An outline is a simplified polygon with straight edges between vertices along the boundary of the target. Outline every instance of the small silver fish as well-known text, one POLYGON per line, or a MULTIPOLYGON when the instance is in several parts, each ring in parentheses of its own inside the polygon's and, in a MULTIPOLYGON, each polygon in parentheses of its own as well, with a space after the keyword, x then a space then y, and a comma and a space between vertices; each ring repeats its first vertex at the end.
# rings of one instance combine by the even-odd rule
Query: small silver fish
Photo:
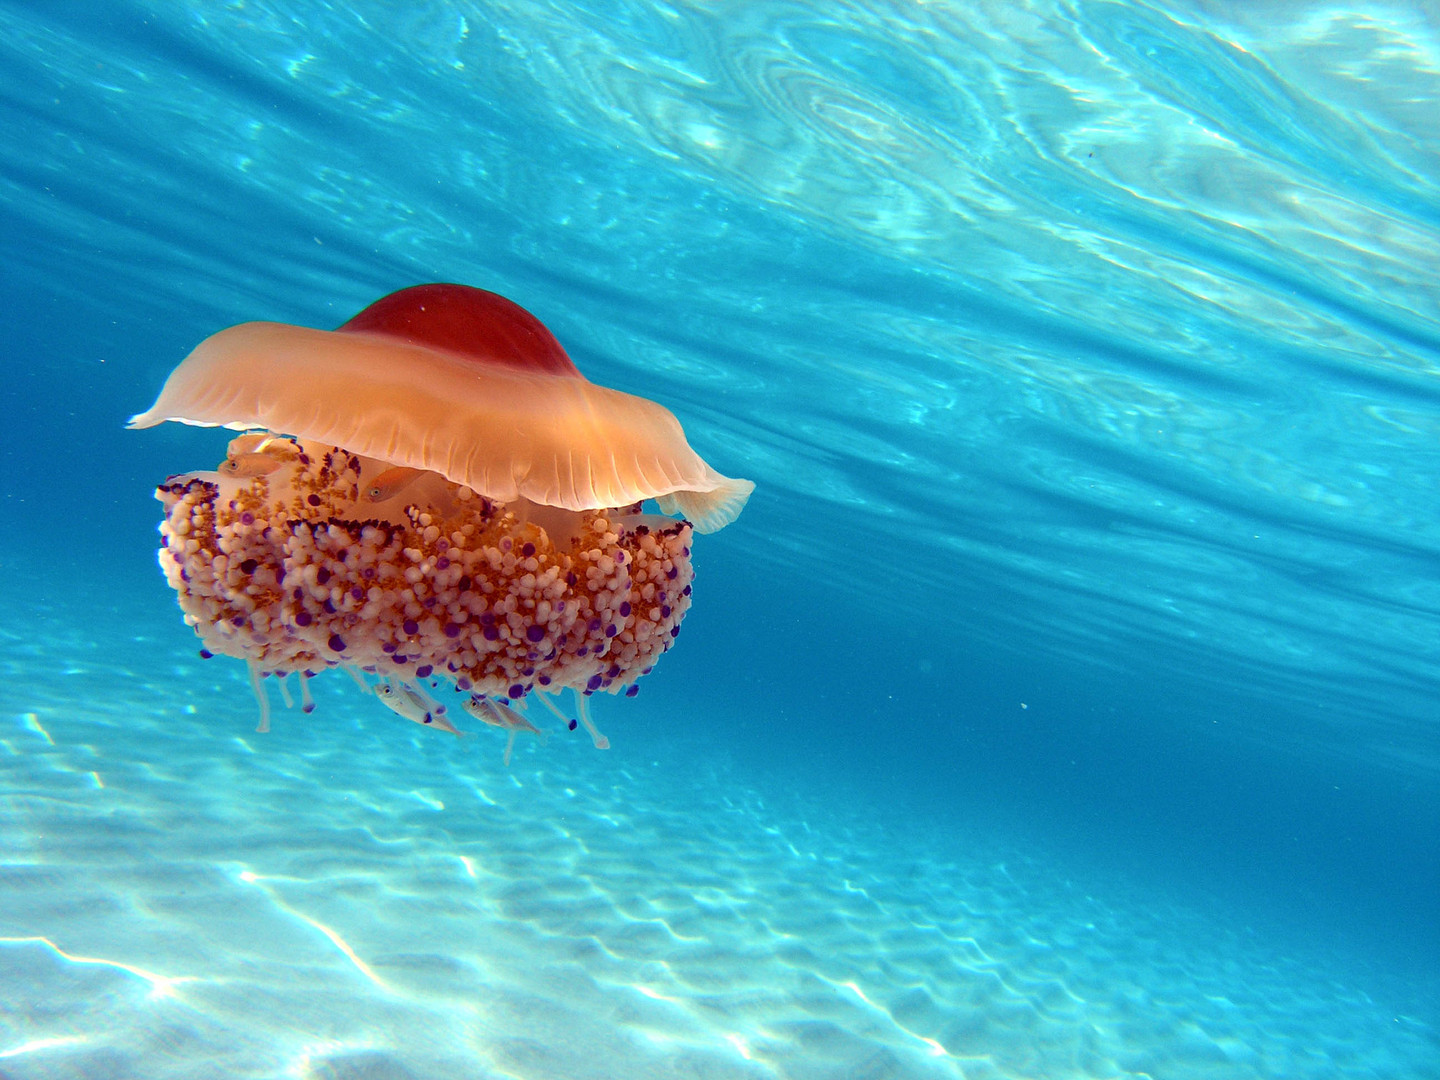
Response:
POLYGON ((437 705, 425 694, 407 683, 386 679, 373 687, 373 691, 384 704, 398 715, 424 726, 438 728, 461 737, 464 733, 453 726, 444 714, 443 707, 437 705))
POLYGON ((509 766, 516 736, 520 732, 528 732, 544 738, 545 734, 517 711, 504 703, 473 693, 463 704, 466 711, 483 723, 506 730, 508 736, 503 760, 505 765, 509 766))

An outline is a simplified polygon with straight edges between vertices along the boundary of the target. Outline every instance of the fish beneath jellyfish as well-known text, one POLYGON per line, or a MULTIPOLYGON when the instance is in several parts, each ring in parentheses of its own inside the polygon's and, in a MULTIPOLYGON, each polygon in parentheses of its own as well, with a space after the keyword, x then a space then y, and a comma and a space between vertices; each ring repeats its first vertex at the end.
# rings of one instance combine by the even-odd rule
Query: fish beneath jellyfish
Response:
POLYGON ((540 732, 512 707, 535 699, 565 718, 554 697, 572 690, 576 712, 598 749, 609 747, 589 716, 588 697, 598 692, 633 694, 678 634, 692 594, 691 532, 710 533, 736 519, 753 489, 752 482, 721 476, 692 451, 676 418, 662 405, 589 382, 537 317, 495 293, 460 285, 430 284, 404 289, 378 300, 333 332, 262 321, 240 324, 208 337, 170 374, 154 406, 130 419, 132 429, 169 421, 239 430, 216 470, 174 475, 156 489, 165 511, 159 562, 207 656, 220 653, 247 661, 265 732, 271 716, 263 679, 274 676, 288 705, 287 677, 297 673, 305 712, 314 707, 306 681, 327 668, 344 667, 398 715, 460 735, 425 686, 450 685, 462 694, 462 710, 508 732, 507 762, 516 732, 540 732), (642 512, 651 499, 662 513, 642 512))
MULTIPOLYGON (((543 740, 546 734, 534 725, 520 713, 506 704, 480 695, 473 694, 462 704, 466 711, 485 724, 507 731, 507 740, 503 756, 503 764, 509 766, 517 735, 522 732, 536 735, 543 740)), ((610 744, 591 729, 595 735, 597 748, 606 749, 610 744)))
POLYGON ((463 735, 446 717, 444 706, 437 702, 416 685, 387 678, 374 685, 372 690, 385 705, 398 715, 422 725, 436 727, 459 737, 463 735))

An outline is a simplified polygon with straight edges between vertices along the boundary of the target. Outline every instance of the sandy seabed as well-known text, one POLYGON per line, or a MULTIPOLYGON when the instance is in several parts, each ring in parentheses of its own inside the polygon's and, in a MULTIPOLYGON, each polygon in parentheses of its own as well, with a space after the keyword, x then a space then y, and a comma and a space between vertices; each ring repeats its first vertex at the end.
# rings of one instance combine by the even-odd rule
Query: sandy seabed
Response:
POLYGON ((1440 1043, 1428 1017, 1400 1015, 1336 975, 1289 958, 1221 919, 1121 886, 1078 885, 1022 850, 957 842, 941 856, 821 813, 771 805, 722 767, 675 769, 626 753, 625 710, 638 704, 598 699, 596 714, 617 748, 603 755, 552 721, 549 741, 522 740, 510 770, 500 764, 503 736, 485 729, 462 741, 393 716, 338 673, 317 681, 317 713, 276 712, 274 733, 258 737, 241 664, 197 659, 159 625, 67 619, 63 602, 4 616, 0 757, 0 1079, 132 1077, 465 1078, 824 1078, 1208 1078, 1415 1077, 1440 1075, 1440 1043))

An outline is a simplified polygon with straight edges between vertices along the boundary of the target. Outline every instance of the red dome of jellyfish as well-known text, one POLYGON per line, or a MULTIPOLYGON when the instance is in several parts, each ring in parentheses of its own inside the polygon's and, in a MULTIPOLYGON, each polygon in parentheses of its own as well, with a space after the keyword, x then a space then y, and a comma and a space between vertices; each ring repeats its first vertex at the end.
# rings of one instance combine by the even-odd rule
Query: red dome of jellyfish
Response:
POLYGON ((444 284, 416 286, 385 297, 333 332, 263 322, 242 324, 208 338, 171 375, 154 407, 130 422, 138 428, 168 420, 241 429, 217 470, 174 476, 156 491, 165 508, 160 563, 207 652, 246 659, 268 728, 264 677, 296 674, 308 710, 306 678, 343 664, 401 717, 451 731, 462 712, 514 734, 534 727, 508 704, 535 700, 560 713, 554 695, 575 690, 578 716, 599 746, 607 745, 589 720, 584 700, 597 691, 630 693, 677 636, 691 597, 691 522, 640 512, 644 498, 693 517, 702 532, 721 527, 736 516, 754 485, 717 474, 691 450, 675 418, 661 406, 586 381, 552 334, 531 313, 492 292, 444 284), (455 710, 442 701, 451 686, 465 695, 455 710))
POLYGON ((451 284, 427 284, 405 288, 380 299, 339 327, 338 332, 378 334, 467 357, 481 363, 497 363, 525 371, 583 378, 561 345, 537 317, 507 298, 486 290, 451 284))

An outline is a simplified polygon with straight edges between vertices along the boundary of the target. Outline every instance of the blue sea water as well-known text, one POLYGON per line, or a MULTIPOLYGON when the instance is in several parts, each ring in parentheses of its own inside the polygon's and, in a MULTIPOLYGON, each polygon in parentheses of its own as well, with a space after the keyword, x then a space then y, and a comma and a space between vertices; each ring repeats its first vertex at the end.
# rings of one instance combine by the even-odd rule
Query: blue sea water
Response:
POLYGON ((1234 1077, 1440 1077, 1440 18, 1428 3, 658 0, 634 3, 5 0, 0 6, 0 296, 5 318, 0 733, 0 1077, 1234 1077), (175 425, 125 432, 175 364, 208 333, 253 318, 332 328, 384 293, 422 281, 459 281, 507 294, 543 318, 590 379, 664 402, 713 466, 758 484, 739 521, 696 542, 697 588, 685 632, 634 700, 599 698, 607 754, 558 728, 502 766, 497 740, 453 740, 400 721, 338 673, 316 680, 316 713, 280 712, 262 737, 241 662, 201 659, 154 561, 157 481, 222 460, 224 434, 175 425))

